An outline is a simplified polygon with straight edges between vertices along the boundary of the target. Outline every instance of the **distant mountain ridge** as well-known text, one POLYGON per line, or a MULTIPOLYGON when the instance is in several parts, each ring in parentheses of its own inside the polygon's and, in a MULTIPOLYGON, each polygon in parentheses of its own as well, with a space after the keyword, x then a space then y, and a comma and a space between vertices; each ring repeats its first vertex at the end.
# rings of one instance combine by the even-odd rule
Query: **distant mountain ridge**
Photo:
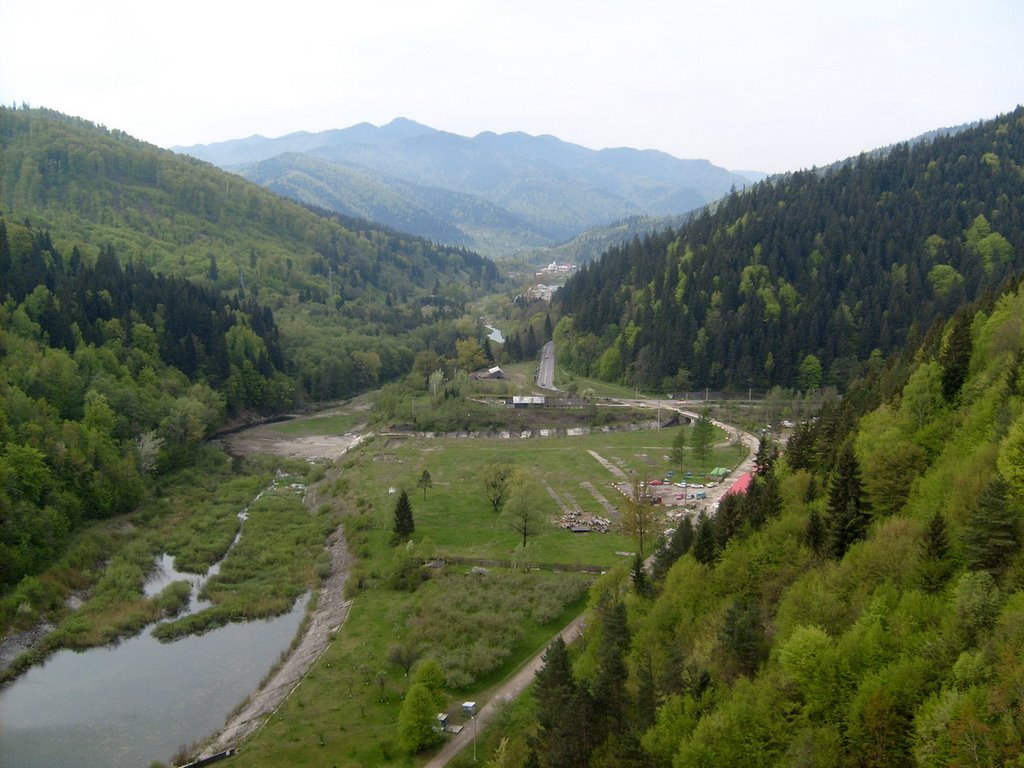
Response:
POLYGON ((443 242, 468 246, 496 255, 563 242, 593 226, 642 215, 668 216, 689 212, 757 180, 757 173, 734 173, 703 160, 682 160, 660 151, 623 148, 593 150, 546 135, 484 132, 470 138, 432 128, 400 117, 380 128, 366 123, 318 133, 298 132, 274 139, 258 136, 173 150, 219 165, 294 199, 348 215, 366 217, 389 226, 443 242))

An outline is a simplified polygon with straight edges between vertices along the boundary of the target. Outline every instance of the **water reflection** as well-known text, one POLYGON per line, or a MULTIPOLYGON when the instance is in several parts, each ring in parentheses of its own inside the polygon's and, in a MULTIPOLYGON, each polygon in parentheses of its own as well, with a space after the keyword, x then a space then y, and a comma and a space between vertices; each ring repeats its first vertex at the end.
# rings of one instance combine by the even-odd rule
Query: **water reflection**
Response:
MULTIPOLYGON (((79 652, 62 650, 26 672, 0 694, 0 766, 7 768, 109 768, 119 766, 146 766, 156 759, 167 763, 180 746, 190 744, 211 735, 235 707, 253 691, 294 637, 308 602, 308 593, 285 615, 266 620, 231 624, 198 636, 186 636, 167 644, 154 639, 149 626, 139 635, 114 645, 79 652)), ((223 558, 201 575, 177 571, 173 557, 163 553, 143 586, 144 595, 154 597, 175 581, 189 581, 191 589, 189 605, 179 616, 198 612, 211 604, 197 597, 208 580, 219 573, 223 558)), ((248 506, 237 515, 242 523, 224 557, 238 544, 248 515, 248 506)), ((272 484, 255 496, 250 505, 262 497, 272 484)))
POLYGON ((251 693, 294 638, 309 596, 300 599, 288 614, 267 620, 228 625, 200 636, 189 636, 172 643, 160 643, 147 632, 116 645, 81 652, 61 651, 51 657, 43 666, 33 667, 0 694, 0 764, 7 768, 145 766, 155 759, 167 762, 179 746, 205 738, 218 728, 232 709, 251 693))

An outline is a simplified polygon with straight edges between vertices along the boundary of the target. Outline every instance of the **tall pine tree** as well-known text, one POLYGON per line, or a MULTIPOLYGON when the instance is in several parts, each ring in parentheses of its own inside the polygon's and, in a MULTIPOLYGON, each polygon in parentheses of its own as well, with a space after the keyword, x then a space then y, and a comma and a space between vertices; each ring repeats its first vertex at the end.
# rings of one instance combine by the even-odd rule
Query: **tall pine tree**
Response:
POLYGON ((949 335, 939 356, 939 362, 942 369, 941 378, 943 394, 947 402, 953 402, 959 393, 968 375, 972 349, 971 320, 966 310, 962 310, 955 317, 949 335))
POLYGON ((828 498, 828 523, 830 538, 830 552, 836 558, 842 558, 850 546, 864 536, 870 520, 870 506, 864 493, 859 464, 853 450, 852 442, 847 441, 839 452, 833 471, 828 498))
POLYGON ((400 493, 394 509, 393 538, 394 543, 399 543, 409 540, 413 533, 415 528, 413 514, 410 501, 407 492, 403 489, 400 493))
POLYGON ((698 516, 694 541, 691 550, 694 558, 702 564, 709 565, 713 563, 717 554, 714 521, 701 511, 698 516))
POLYGON ((930 520, 923 537, 918 571, 922 587, 928 592, 934 593, 941 589, 949 575, 952 565, 949 560, 949 544, 945 520, 941 512, 936 511, 930 520))
POLYGON ((585 765, 590 750, 586 723, 588 716, 585 693, 581 690, 575 681, 564 640, 559 635, 547 648, 542 658, 543 665, 535 675, 534 696, 536 704, 538 730, 534 750, 544 756, 544 763, 549 766, 572 768, 585 765))
POLYGON ((655 552, 652 568, 653 579, 662 580, 673 564, 690 550, 694 540, 694 529, 693 524, 689 517, 685 516, 680 521, 668 542, 655 552))
POLYGON ((965 560, 968 568, 972 570, 986 570, 994 576, 1000 575, 1020 547, 1020 531, 1017 511, 1009 500, 1009 484, 1000 474, 987 484, 969 515, 961 535, 965 560))

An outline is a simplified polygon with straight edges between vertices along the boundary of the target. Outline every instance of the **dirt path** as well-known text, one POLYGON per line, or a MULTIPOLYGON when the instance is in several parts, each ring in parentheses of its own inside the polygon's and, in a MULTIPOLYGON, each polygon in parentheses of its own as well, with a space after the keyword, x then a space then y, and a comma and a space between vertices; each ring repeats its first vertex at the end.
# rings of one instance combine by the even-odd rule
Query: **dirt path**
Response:
POLYGON ((348 616, 351 602, 344 599, 344 585, 350 570, 351 560, 346 543, 339 530, 333 534, 329 543, 332 567, 331 574, 321 587, 318 604, 309 624, 298 645, 264 685, 249 698, 242 710, 232 716, 225 726, 202 751, 201 758, 238 746, 259 729, 265 720, 276 711, 287 697, 301 682, 313 664, 328 647, 332 638, 348 616))
MULTIPOLYGON (((547 646, 522 665, 515 675, 500 686, 485 705, 478 710, 475 721, 467 724, 461 732, 452 736, 438 754, 437 753, 423 768, 442 768, 459 753, 473 742, 475 733, 486 726, 501 705, 514 699, 524 692, 542 665, 542 659, 547 646)), ((568 645, 582 634, 584 617, 582 613, 558 633, 568 645)))
MULTIPOLYGON (((233 747, 237 748, 261 727, 303 680, 314 663, 328 647, 333 637, 348 617, 351 601, 344 599, 344 587, 351 570, 352 559, 340 526, 328 540, 327 545, 330 555, 331 573, 321 586, 317 606, 299 643, 272 675, 247 701, 242 709, 230 718, 222 730, 216 734, 202 750, 200 757, 207 757, 233 747)), ((259 427, 251 431, 258 434, 239 433, 231 438, 232 450, 274 453, 281 455, 337 459, 367 436, 350 433, 330 442, 316 437, 316 446, 308 439, 287 439, 259 427), (325 445, 331 455, 324 457, 325 445)), ((329 473, 327 478, 308 489, 304 501, 309 509, 316 509, 320 503, 319 489, 335 477, 329 473)))

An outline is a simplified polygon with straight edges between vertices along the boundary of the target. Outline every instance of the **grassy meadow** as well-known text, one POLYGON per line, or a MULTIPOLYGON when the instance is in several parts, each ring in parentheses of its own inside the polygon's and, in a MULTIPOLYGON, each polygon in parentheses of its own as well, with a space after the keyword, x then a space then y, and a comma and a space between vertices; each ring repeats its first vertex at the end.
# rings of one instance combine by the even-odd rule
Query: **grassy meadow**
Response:
MULTIPOLYGON (((348 619, 310 674, 273 716, 244 746, 235 763, 250 766, 421 766, 430 755, 408 756, 397 747, 398 720, 412 659, 433 658, 443 665, 451 722, 461 722, 460 705, 463 700, 487 701, 494 689, 585 607, 592 575, 569 571, 488 568, 486 574, 450 564, 439 570, 425 569, 414 589, 395 585, 394 574, 410 564, 449 557, 511 560, 517 563, 629 566, 636 543, 620 532, 574 534, 555 525, 561 512, 547 488, 565 502, 601 516, 608 514, 588 489, 588 484, 617 507, 623 498, 612 482, 619 479, 589 452, 594 451, 625 473, 655 478, 674 468, 668 458, 678 428, 606 432, 582 436, 517 439, 381 435, 366 441, 330 469, 320 492, 343 514, 349 545, 358 558, 346 590, 354 603, 348 619), (520 535, 509 528, 487 500, 482 481, 483 467, 497 459, 524 470, 544 489, 538 494, 547 524, 522 548, 520 535), (392 544, 393 514, 398 492, 408 491, 416 528, 408 544, 392 544), (433 483, 424 491, 416 482, 426 469, 433 483)), ((708 461, 732 467, 741 457, 735 447, 716 448, 708 461)))

